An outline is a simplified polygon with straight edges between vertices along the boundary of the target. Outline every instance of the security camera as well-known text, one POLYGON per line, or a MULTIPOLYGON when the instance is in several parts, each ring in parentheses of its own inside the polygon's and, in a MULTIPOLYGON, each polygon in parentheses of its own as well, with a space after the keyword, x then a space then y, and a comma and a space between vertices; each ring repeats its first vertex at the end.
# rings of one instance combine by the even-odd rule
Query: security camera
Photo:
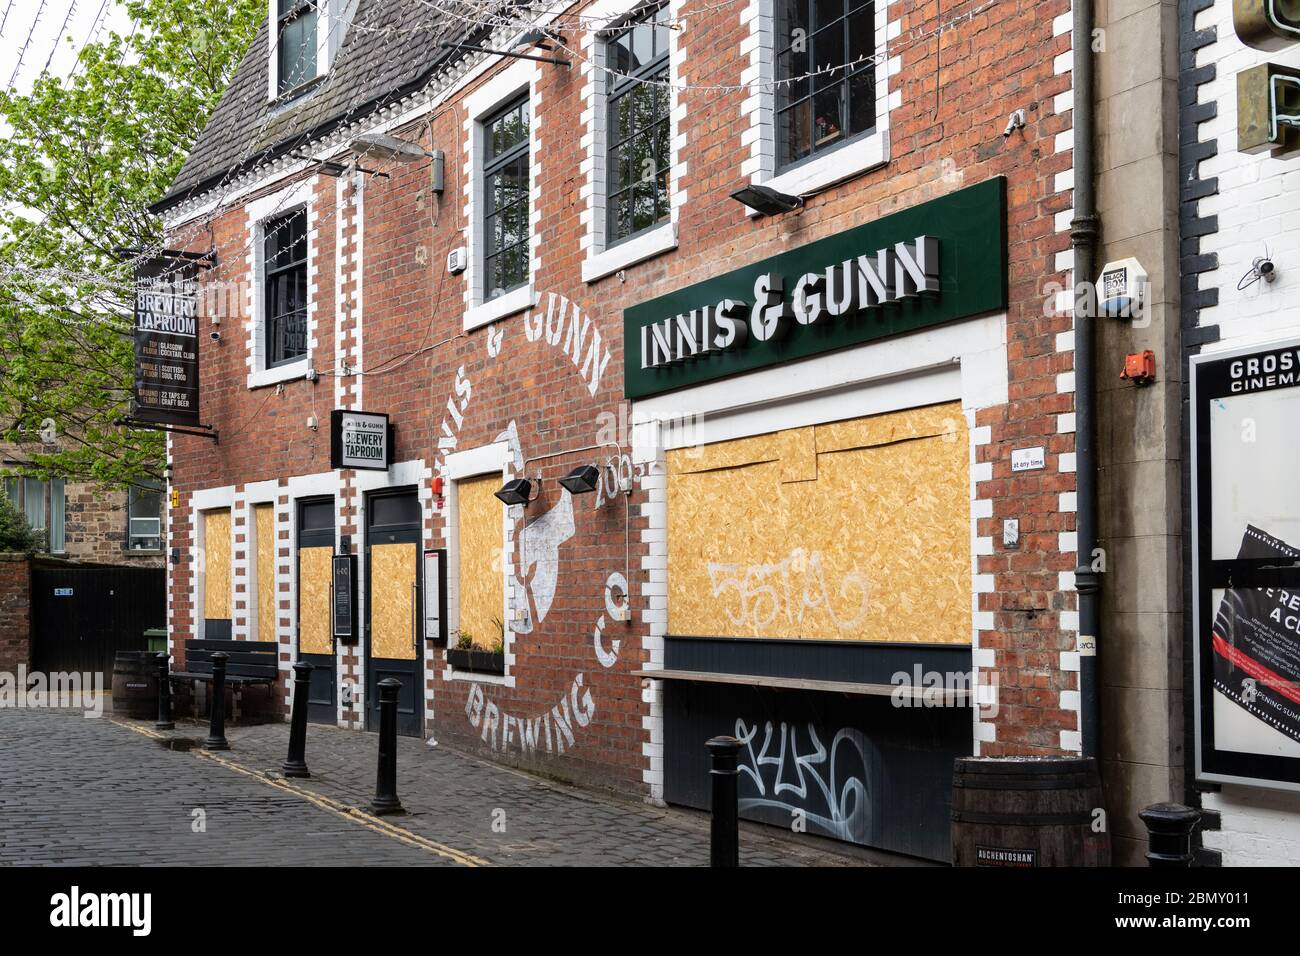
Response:
POLYGON ((1267 282, 1272 282, 1276 279, 1275 266, 1273 262, 1267 258, 1262 257, 1255 260, 1253 264, 1254 268, 1258 275, 1267 282))
POLYGON ((1002 134, 1004 137, 1009 137, 1016 129, 1023 129, 1026 125, 1026 115, 1024 109, 1017 109, 1010 114, 1007 125, 1002 134))
POLYGON ((210 336, 211 340, 215 342, 219 342, 221 338, 221 332, 214 330, 210 332, 210 336))

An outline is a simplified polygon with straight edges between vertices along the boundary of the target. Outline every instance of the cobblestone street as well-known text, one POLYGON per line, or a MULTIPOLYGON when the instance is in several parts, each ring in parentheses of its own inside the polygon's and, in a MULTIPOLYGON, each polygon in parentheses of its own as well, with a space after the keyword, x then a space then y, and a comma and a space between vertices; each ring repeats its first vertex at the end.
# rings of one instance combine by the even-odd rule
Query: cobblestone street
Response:
MULTIPOLYGON (((289 729, 283 724, 227 728, 232 751, 210 756, 198 746, 207 728, 179 721, 175 732, 160 734, 147 722, 116 718, 88 719, 70 711, 0 710, 0 864, 45 865, 702 865, 708 861, 708 820, 704 815, 581 792, 409 738, 399 738, 398 792, 409 813, 380 819, 362 811, 373 794, 376 736, 321 726, 310 727, 307 753, 312 779, 285 781, 279 772, 289 729), (494 832, 494 819, 504 822, 504 832, 494 832)), ((754 866, 862 865, 862 858, 837 853, 822 841, 775 837, 772 830, 744 825, 741 834, 741 863, 754 866)))

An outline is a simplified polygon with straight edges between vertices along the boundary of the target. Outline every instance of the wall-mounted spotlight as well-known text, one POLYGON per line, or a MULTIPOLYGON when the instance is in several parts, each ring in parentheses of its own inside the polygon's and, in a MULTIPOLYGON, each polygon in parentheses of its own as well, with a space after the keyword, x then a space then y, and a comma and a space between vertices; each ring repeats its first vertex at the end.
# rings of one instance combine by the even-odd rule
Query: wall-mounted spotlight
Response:
POLYGON ((751 184, 730 193, 731 197, 761 215, 774 215, 791 211, 804 205, 804 201, 801 197, 784 193, 763 185, 751 184))
POLYGON ((559 483, 573 494, 581 494, 595 491, 600 481, 600 470, 592 465, 584 465, 576 468, 563 478, 559 479, 559 483))
POLYGON ((497 498, 507 505, 526 505, 537 497, 533 492, 533 482, 525 478, 508 480, 503 487, 494 494, 497 498))

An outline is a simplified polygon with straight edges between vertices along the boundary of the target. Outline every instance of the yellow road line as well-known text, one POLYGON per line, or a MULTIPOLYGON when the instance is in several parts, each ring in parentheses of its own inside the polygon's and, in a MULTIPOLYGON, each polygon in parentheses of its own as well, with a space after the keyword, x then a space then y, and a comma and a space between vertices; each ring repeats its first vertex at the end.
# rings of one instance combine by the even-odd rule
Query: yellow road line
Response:
MULTIPOLYGON (((201 749, 194 749, 194 755, 218 764, 228 769, 300 798, 313 805, 373 831, 406 844, 435 854, 467 867, 490 866, 490 861, 424 837, 381 818, 331 798, 292 785, 287 780, 274 778, 242 766, 231 760, 201 749)), ((144 727, 132 725, 113 719, 112 723, 153 739, 165 739, 165 735, 144 727)))

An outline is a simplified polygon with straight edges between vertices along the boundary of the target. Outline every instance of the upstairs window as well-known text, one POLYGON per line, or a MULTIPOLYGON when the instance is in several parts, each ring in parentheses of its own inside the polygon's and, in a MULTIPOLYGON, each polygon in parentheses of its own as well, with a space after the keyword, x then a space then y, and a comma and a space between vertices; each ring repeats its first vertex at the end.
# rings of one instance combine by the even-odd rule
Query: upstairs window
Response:
POLYGON ((529 133, 530 110, 528 96, 524 94, 490 116, 482 125, 485 142, 483 172, 484 300, 491 300, 527 283, 529 276, 529 180, 530 176, 529 133))
POLYGON ((5 495, 14 506, 24 514, 30 526, 44 536, 46 552, 57 554, 66 551, 65 519, 65 491, 63 481, 58 479, 48 481, 32 478, 20 478, 13 477, 4 479, 3 490, 5 495))
POLYGON ((608 246, 656 225, 669 217, 670 122, 668 8, 666 4, 644 8, 606 39, 606 62, 610 70, 608 101, 608 182, 606 241, 608 246))
POLYGON ((836 147, 875 128, 876 110, 874 47, 875 25, 874 4, 868 0, 777 0, 775 49, 777 164, 779 170, 836 147))
POLYGON ((153 481, 145 481, 128 489, 128 551, 158 551, 162 549, 161 530, 161 514, 162 500, 160 483, 153 481))
POLYGON ((317 37, 319 16, 318 0, 277 0, 277 55, 278 93, 282 95, 292 91, 317 77, 317 37))
POLYGON ((287 364, 307 355, 307 215, 305 207, 264 222, 265 304, 265 350, 267 368, 287 364))

